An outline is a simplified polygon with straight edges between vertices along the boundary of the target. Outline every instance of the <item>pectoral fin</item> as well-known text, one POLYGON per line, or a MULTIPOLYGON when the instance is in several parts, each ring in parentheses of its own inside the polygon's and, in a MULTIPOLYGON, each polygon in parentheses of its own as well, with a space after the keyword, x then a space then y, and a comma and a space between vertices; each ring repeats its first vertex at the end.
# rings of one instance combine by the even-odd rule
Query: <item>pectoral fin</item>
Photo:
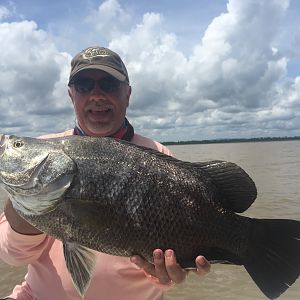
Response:
POLYGON ((67 243, 63 243, 63 250, 67 268, 72 278, 75 287, 79 294, 83 297, 89 285, 96 262, 96 257, 95 253, 91 250, 83 246, 74 243, 70 243, 66 242, 67 243))

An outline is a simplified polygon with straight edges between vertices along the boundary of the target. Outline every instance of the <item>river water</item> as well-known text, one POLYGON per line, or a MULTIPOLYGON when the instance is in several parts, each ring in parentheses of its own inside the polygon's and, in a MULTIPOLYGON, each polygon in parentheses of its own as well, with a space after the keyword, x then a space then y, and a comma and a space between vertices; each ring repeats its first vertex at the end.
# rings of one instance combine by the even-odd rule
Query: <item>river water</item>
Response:
MULTIPOLYGON (((279 142, 212 144, 169 146, 174 155, 180 159, 194 162, 215 159, 227 160, 237 163, 246 170, 256 183, 258 191, 258 198, 244 215, 260 218, 287 218, 300 220, 300 141, 283 141, 279 142)), ((192 274, 188 278, 186 282, 174 288, 167 293, 165 299, 170 300, 209 300, 230 299, 241 300, 266 299, 254 283, 243 267, 237 266, 219 265, 212 265, 211 271, 207 276, 200 278, 192 274)), ((0 297, 8 293, 16 283, 20 283, 25 273, 25 268, 11 267, 0 261, 0 297)), ((300 279, 279 298, 282 300, 295 300, 300 299, 300 279)), ((0 193, 0 209, 4 195, 0 193)))

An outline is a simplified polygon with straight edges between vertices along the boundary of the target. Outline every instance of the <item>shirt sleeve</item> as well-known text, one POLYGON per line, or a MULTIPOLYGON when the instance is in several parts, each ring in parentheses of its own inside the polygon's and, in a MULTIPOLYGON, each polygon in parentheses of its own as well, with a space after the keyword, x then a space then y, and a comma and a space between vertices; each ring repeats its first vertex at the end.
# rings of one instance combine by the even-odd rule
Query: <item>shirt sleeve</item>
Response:
POLYGON ((0 216, 0 259, 7 263, 11 265, 18 266, 25 265, 30 263, 38 259, 41 255, 47 246, 49 238, 46 234, 32 235, 26 235, 18 233, 12 229, 7 220, 3 212, 0 216))
POLYGON ((150 148, 158 151, 170 156, 174 156, 173 155, 169 149, 165 146, 158 142, 145 137, 138 134, 135 134, 132 140, 130 141, 134 144, 150 148))

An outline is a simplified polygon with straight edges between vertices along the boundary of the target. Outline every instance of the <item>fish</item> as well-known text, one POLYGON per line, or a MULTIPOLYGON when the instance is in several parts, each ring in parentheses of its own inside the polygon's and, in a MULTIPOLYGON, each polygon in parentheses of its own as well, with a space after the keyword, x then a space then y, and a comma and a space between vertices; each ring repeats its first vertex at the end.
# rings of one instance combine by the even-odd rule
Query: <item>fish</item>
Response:
POLYGON ((93 271, 96 261, 96 251, 118 256, 139 255, 151 263, 153 250, 157 248, 174 250, 179 264, 185 268, 195 268, 195 258, 199 255, 203 255, 212 263, 222 263, 243 266, 265 296, 270 299, 276 299, 297 280, 300 270, 300 222, 296 220, 282 219, 258 219, 241 215, 253 204, 257 197, 256 185, 246 171, 234 163, 220 160, 202 161, 194 163, 180 160, 152 149, 108 137, 93 137, 71 136, 58 138, 42 139, 0 134, 0 185, 9 193, 14 209, 27 221, 40 230, 62 241, 66 265, 78 293, 83 297, 93 275, 93 271))

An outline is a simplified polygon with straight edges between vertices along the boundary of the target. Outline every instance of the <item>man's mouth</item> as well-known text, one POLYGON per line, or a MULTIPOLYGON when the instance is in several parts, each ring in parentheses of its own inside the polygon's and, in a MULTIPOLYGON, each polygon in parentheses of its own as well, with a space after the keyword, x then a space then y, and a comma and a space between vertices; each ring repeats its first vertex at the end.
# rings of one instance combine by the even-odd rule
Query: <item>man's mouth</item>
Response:
POLYGON ((104 108, 102 109, 92 109, 88 110, 89 112, 93 114, 96 114, 100 113, 98 114, 110 112, 112 109, 108 108, 104 108))
POLYGON ((93 120, 96 121, 105 121, 106 119, 106 118, 110 117, 111 113, 112 113, 112 109, 110 108, 99 108, 95 109, 90 109, 89 108, 88 113, 93 120))

